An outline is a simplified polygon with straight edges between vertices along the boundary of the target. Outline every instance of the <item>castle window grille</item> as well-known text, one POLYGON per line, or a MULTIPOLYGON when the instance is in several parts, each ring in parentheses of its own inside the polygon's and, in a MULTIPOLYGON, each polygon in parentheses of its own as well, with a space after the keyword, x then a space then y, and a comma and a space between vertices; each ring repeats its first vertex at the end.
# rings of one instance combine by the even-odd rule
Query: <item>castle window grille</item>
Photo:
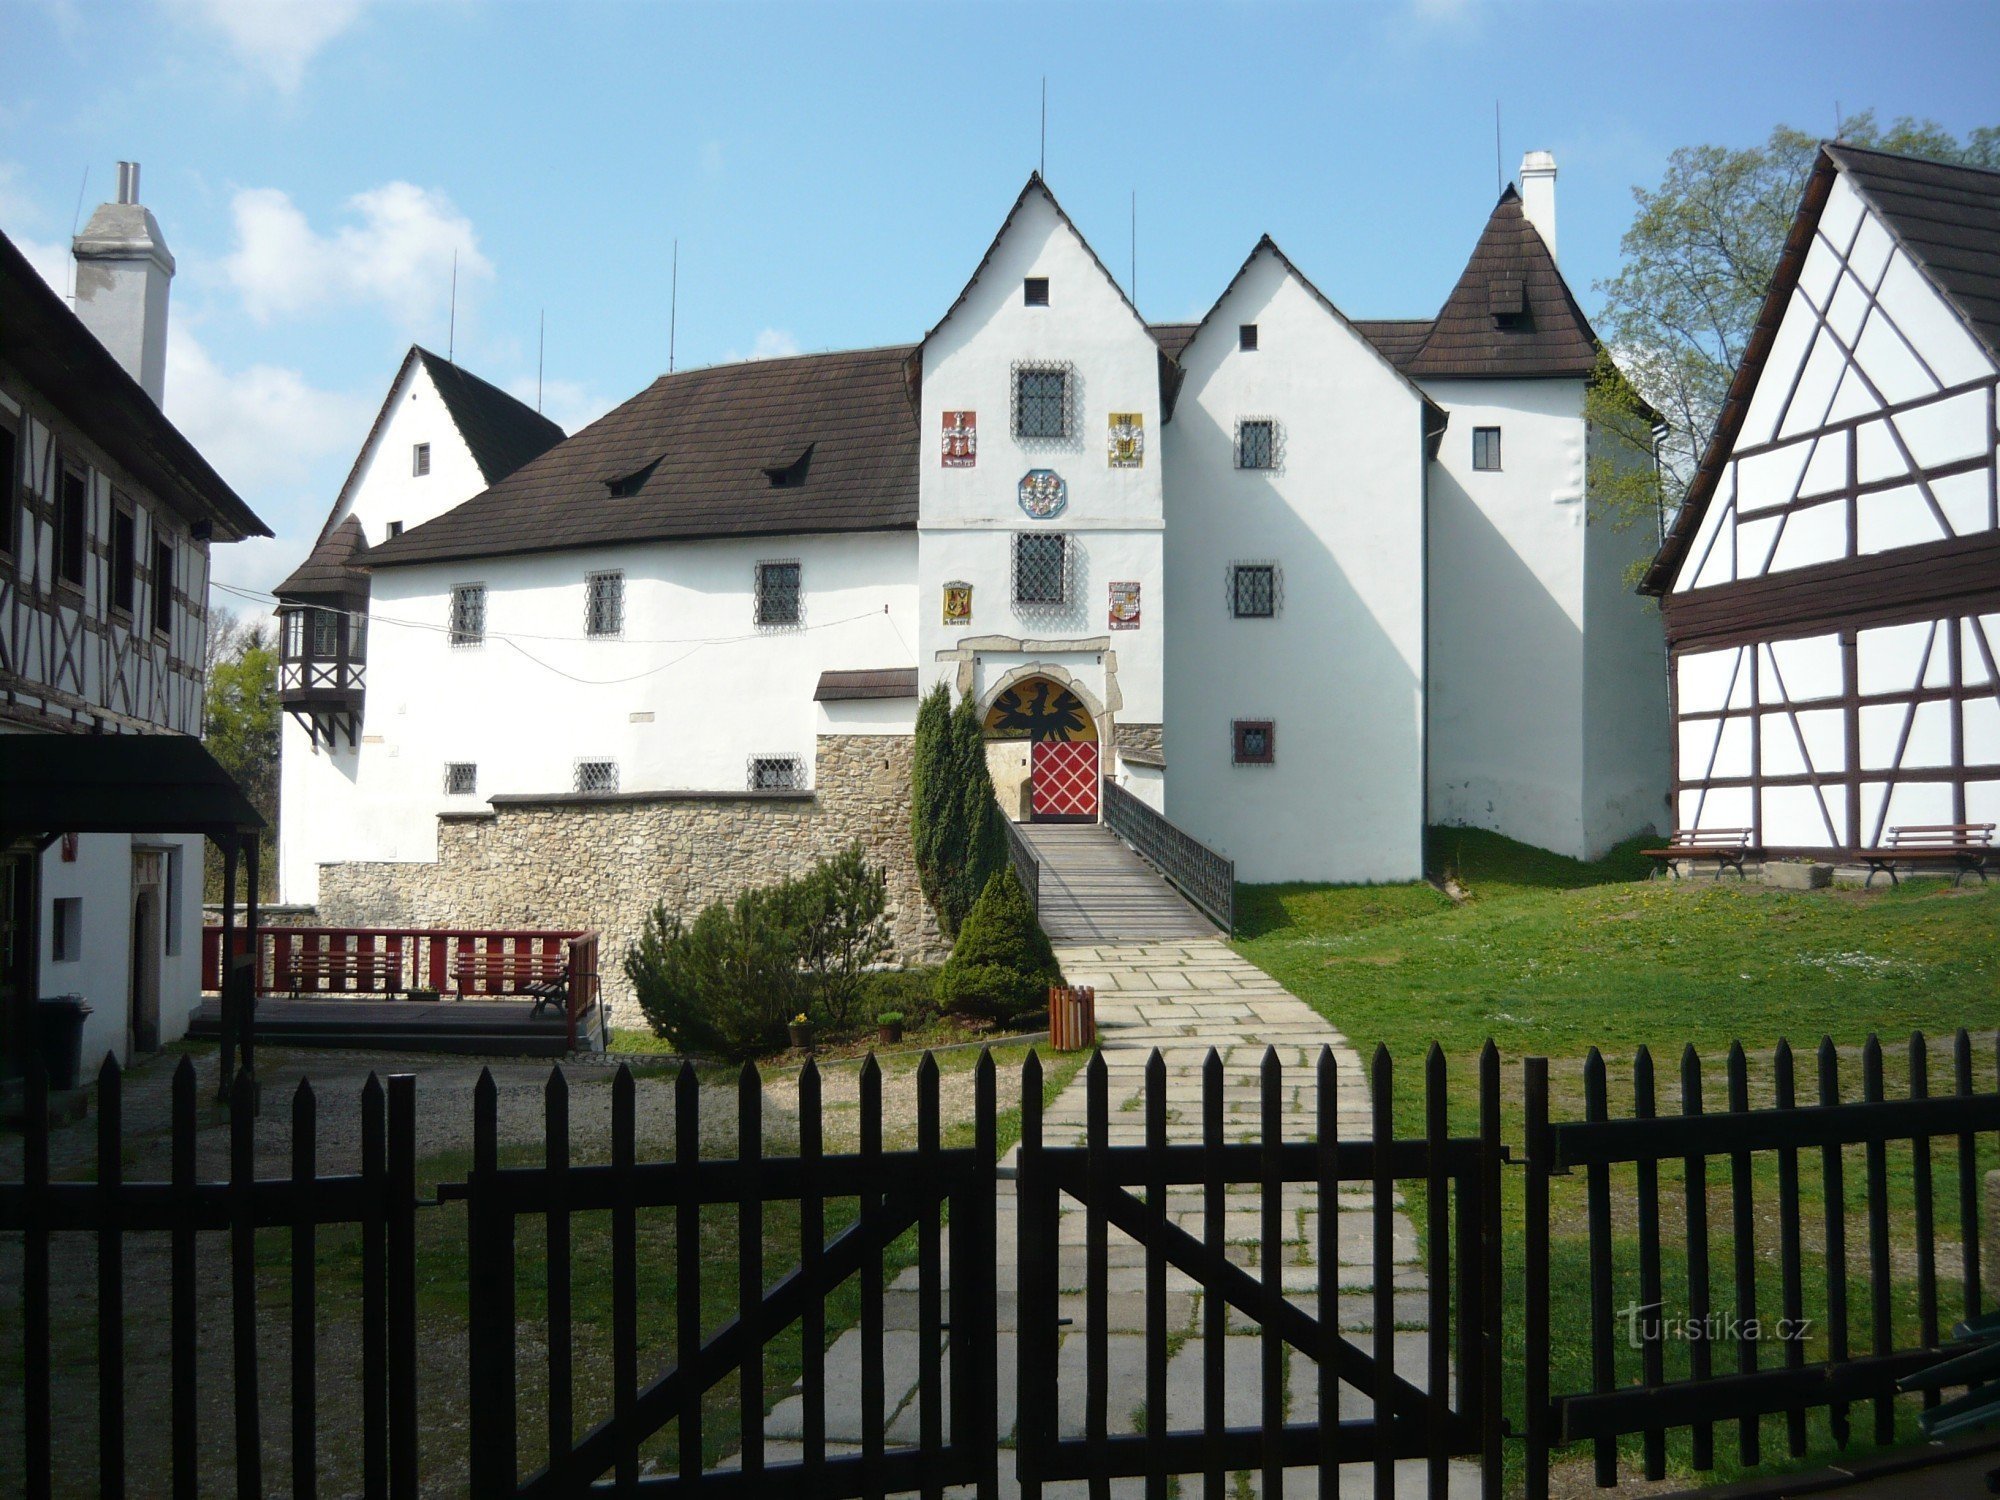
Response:
POLYGON ((750 789, 758 791, 801 790, 805 785, 803 761, 797 756, 754 756, 749 761, 748 785, 750 789))
POLYGON ((1064 533, 1018 533, 1014 546, 1013 595, 1015 604, 1027 606, 1060 606, 1068 603, 1072 565, 1070 539, 1064 533))
POLYGON ((477 763, 452 762, 445 765, 444 790, 447 796, 467 796, 477 794, 477 763))
POLYGON ((1234 564, 1230 570, 1230 604, 1233 617, 1241 619, 1268 619, 1277 616, 1279 600, 1279 580, 1277 567, 1273 564, 1234 564))
POLYGON ((803 624, 803 610, 801 565, 797 560, 758 562, 755 577, 755 619, 758 627, 771 628, 797 627, 803 624))
POLYGON ((619 789, 619 779, 617 763, 611 760, 578 760, 575 764, 575 790, 579 793, 616 793, 619 789))
POLYGON ((1075 382, 1073 368, 1067 363, 1023 362, 1014 365, 1012 387, 1012 424, 1015 437, 1033 440, 1067 441, 1075 431, 1075 382))
POLYGON ((1278 468, 1278 446, 1277 423, 1270 418, 1250 418, 1238 421, 1236 439, 1236 464, 1240 469, 1271 470, 1278 468))
POLYGON ((452 591, 450 622, 450 644, 455 647, 476 646, 483 643, 486 624, 486 592, 484 584, 470 584, 455 586, 452 591))
POLYGON ((623 575, 621 571, 589 574, 586 580, 586 633, 593 637, 608 637, 623 634, 623 575))
POLYGON ((1275 721, 1266 719, 1232 721, 1233 762, 1238 765, 1267 766, 1275 764, 1275 721))

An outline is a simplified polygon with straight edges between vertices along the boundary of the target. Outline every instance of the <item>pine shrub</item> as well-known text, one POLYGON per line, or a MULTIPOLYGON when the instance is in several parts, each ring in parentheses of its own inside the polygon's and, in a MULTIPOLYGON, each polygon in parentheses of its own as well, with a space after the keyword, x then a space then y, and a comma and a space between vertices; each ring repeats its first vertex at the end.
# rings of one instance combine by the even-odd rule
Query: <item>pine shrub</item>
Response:
POLYGON ((1045 1005, 1048 986, 1062 983, 1061 970, 1012 867, 1005 865, 990 876, 961 929, 950 957, 937 974, 936 991, 940 1006, 947 1011, 1005 1021, 1037 1012, 1045 1005))

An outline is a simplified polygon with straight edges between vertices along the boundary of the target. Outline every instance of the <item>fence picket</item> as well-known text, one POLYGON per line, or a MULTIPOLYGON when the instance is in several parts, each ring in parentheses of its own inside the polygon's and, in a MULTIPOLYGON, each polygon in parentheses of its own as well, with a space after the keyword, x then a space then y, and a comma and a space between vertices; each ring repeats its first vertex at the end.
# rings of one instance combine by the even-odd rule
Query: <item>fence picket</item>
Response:
POLYGON ((294 1092, 292 1104, 291 1177, 295 1197, 291 1230, 290 1306, 291 1322, 291 1455, 294 1497, 309 1500, 317 1493, 316 1268, 317 1228, 311 1196, 317 1172, 316 1097, 308 1080, 302 1079, 294 1092))
POLYGON ((389 1196, 385 1229, 390 1451, 390 1493, 394 1500, 413 1500, 419 1486, 415 1239, 415 1075, 404 1073, 389 1076, 387 1107, 387 1183, 389 1196))
MULTIPOLYGON (((972 1355, 975 1378, 963 1381, 976 1419, 962 1428, 954 1425, 954 1435, 970 1432, 977 1464, 976 1500, 998 1500, 999 1486, 998 1329, 977 1326, 976 1308, 998 1308, 997 1114, 996 1109, 997 1071, 990 1048, 982 1047, 974 1074, 974 1143, 977 1171, 971 1190, 971 1215, 979 1226, 954 1262, 953 1288, 966 1286, 968 1278, 958 1273, 960 1265, 970 1268, 976 1275, 976 1293, 961 1305, 953 1325, 954 1370, 963 1373, 959 1360, 972 1355)), ((1025 1345, 1019 1325, 1024 1321, 1017 1310, 1016 1358, 1025 1345)))
MULTIPOLYGON (((177 1500, 192 1500, 198 1491, 197 1460, 198 1408, 196 1402, 197 1324, 195 1210, 196 1164, 196 1077, 192 1059, 184 1056, 176 1068, 172 1087, 171 1172, 176 1201, 170 1242, 171 1444, 173 1493, 177 1500)), ((34 1314, 30 1297, 26 1317, 32 1332, 34 1314)), ((28 1156, 31 1182, 33 1153, 28 1156)))
MULTIPOLYGON (((1589 1293, 1593 1392, 1608 1392, 1615 1384, 1612 1314, 1612 1260, 1608 1164, 1596 1163, 1587 1168, 1587 1228, 1589 1247, 1589 1293)), ((1592 1046, 1585 1059, 1583 1077, 1586 1122, 1603 1123, 1609 1116, 1605 1065, 1599 1050, 1592 1046)), ((1594 1445, 1595 1482, 1602 1489, 1617 1483, 1617 1454, 1614 1440, 1600 1437, 1594 1445)))
MULTIPOLYGON (((1782 1308, 1789 1332, 1796 1334, 1803 1320, 1803 1293, 1801 1269, 1799 1175, 1798 1151, 1788 1146, 1779 1152, 1779 1217, 1782 1308)), ((1774 1096, 1777 1109, 1796 1109, 1794 1057, 1789 1042, 1781 1037, 1774 1052, 1774 1096)), ((1806 1452, 1806 1411, 1802 1405, 1786 1408, 1787 1452, 1796 1459, 1806 1452)), ((1793 1336, 1782 1339, 1785 1362, 1790 1369, 1801 1369, 1805 1363, 1803 1339, 1793 1336)))
POLYGON ((1021 1133, 1016 1167, 1017 1239, 1018 1246, 1016 1290, 1020 1329, 1016 1360, 1017 1478, 1022 1500, 1042 1500, 1041 1455, 1043 1444, 1054 1441, 1059 1337, 1056 1296, 1048 1289, 1055 1236, 1052 1216, 1044 1215, 1039 1163, 1043 1142, 1043 1074, 1038 1053, 1031 1049, 1023 1063, 1020 1086, 1021 1133))
MULTIPOLYGON (((1849 1345, 1846 1254, 1846 1195, 1843 1146, 1832 1143, 1822 1147, 1823 1211, 1823 1236, 1825 1243, 1828 1359, 1836 1364, 1847 1360, 1849 1345)), ((1818 1049, 1819 1096, 1822 1107, 1840 1104, 1839 1054, 1830 1036, 1823 1036, 1818 1049)), ((1829 1407, 1829 1428, 1838 1447, 1846 1448, 1850 1434, 1848 1405, 1838 1401, 1829 1407)))
POLYGON ((1330 1046, 1322 1044, 1316 1066, 1317 1177, 1315 1187, 1318 1220, 1316 1246, 1316 1305, 1320 1335, 1317 1348, 1316 1419, 1319 1441, 1318 1500, 1339 1500, 1339 1388, 1337 1353, 1341 1327, 1338 1302, 1340 1281, 1339 1270, 1338 1079, 1337 1062, 1330 1046))
MULTIPOLYGON (((1526 1351, 1550 1349, 1549 1150, 1548 1059, 1531 1056, 1523 1061, 1524 1143, 1528 1166, 1525 1190, 1524 1299, 1523 1333, 1526 1351)), ((1548 1360, 1534 1357, 1524 1359, 1525 1500, 1549 1500, 1550 1409, 1548 1360)))
POLYGON ((1107 1467, 1108 1345, 1108 1227, 1102 1202, 1111 1185, 1104 1163, 1108 1140, 1108 1072, 1103 1052, 1094 1052, 1086 1067, 1087 1120, 1086 1165, 1088 1200, 1086 1207, 1086 1387, 1085 1426, 1094 1488, 1101 1488, 1099 1481, 1107 1467))
MULTIPOLYGON (((1203 1372, 1204 1500, 1223 1500, 1225 1478, 1219 1439, 1224 1427, 1225 1340, 1227 1332, 1227 1309, 1222 1299, 1211 1292, 1203 1297, 1203 1372)), ((1226 1254, 1226 1193, 1222 1162, 1224 1139, 1224 1071, 1219 1051, 1211 1046, 1204 1061, 1202 1079, 1203 1139, 1205 1150, 1204 1213, 1204 1247, 1213 1259, 1226 1254)))
POLYGON ((1481 1430, 1481 1500, 1500 1500, 1504 1478, 1503 1442, 1505 1429, 1502 1400, 1505 1359, 1503 1328, 1504 1256, 1502 1234, 1503 1221, 1501 1059, 1495 1042, 1489 1037, 1480 1053, 1480 1143, 1481 1149, 1480 1232, 1482 1239, 1480 1278, 1481 1289, 1480 1378, 1475 1384, 1481 1430))
MULTIPOLYGON (((1982 1311, 1980 1213, 1976 1138, 1970 1130, 1957 1134, 1958 1193, 1964 1317, 1968 1320, 1977 1318, 1982 1311)), ((1958 1096, 1968 1098, 1974 1093, 1971 1044, 1967 1029, 1960 1027, 1954 1035, 1954 1088, 1958 1096)))
POLYGON ((254 1129, 258 1086, 247 1061, 233 1081, 229 1120, 231 1209, 230 1248, 231 1270, 232 1358, 234 1389, 236 1485, 241 1500, 261 1500, 263 1492, 258 1363, 254 1204, 252 1196, 255 1184, 254 1129))
POLYGON ((107 1052, 98 1079, 97 1181, 105 1200, 106 1221, 98 1233, 98 1331, 99 1485, 101 1497, 122 1497, 126 1487, 125 1429, 124 1286, 123 1236, 116 1212, 122 1197, 122 1076, 114 1056, 107 1052))
MULTIPOLYGON (((1660 1239, 1660 1195, 1657 1159, 1645 1156, 1636 1165, 1636 1202, 1639 1244, 1640 1304, 1653 1315, 1638 1324, 1643 1331, 1642 1377, 1647 1386, 1657 1386, 1664 1381, 1662 1334, 1659 1319, 1664 1307, 1660 1239)), ((1633 1076, 1634 1118, 1651 1120, 1656 1114, 1656 1082, 1651 1051, 1642 1044, 1635 1055, 1633 1076)), ((1650 1482, 1665 1478, 1665 1429, 1647 1428, 1643 1438, 1644 1475, 1650 1482)))
MULTIPOLYGON (((482 1068, 474 1093, 472 1180, 476 1193, 468 1208, 468 1281, 473 1317, 468 1348, 473 1399, 469 1425, 471 1490, 480 1496, 510 1492, 518 1482, 514 1244, 514 1219, 498 1188, 498 1094, 490 1069, 482 1068)), ((375 1088, 375 1119, 380 1119, 380 1087, 375 1088)))
MULTIPOLYGON (((386 1098, 378 1076, 371 1071, 360 1094, 361 1140, 361 1173, 364 1184, 364 1207, 360 1223, 363 1277, 362 1308, 362 1404, 364 1489, 371 1494, 385 1494, 388 1486, 389 1454, 387 1386, 386 1239, 387 1160, 386 1155, 386 1098)), ((475 1166, 478 1161, 479 1112, 477 1089, 475 1095, 475 1166)), ((482 1072, 482 1084, 490 1084, 490 1077, 482 1072)))
MULTIPOLYGON (((1755 1326, 1757 1305, 1755 1223, 1751 1155, 1747 1150, 1731 1153, 1732 1211, 1732 1240, 1735 1286, 1735 1311, 1740 1329, 1755 1326)), ((1731 1042, 1726 1065, 1729 1110, 1739 1115, 1748 1111, 1747 1059, 1740 1042, 1731 1042)), ((1760 1462, 1760 1425, 1757 1416, 1744 1416, 1739 1423, 1739 1460, 1745 1466, 1760 1462)), ((1738 1374, 1749 1374, 1758 1368, 1756 1340, 1739 1336, 1737 1343, 1738 1374)))
POLYGON ((638 1383, 638 1320, 636 1217, 633 1172, 636 1160, 636 1084, 629 1066, 621 1063, 612 1081, 611 1158, 615 1181, 614 1200, 611 1216, 613 1392, 613 1411, 617 1432, 614 1450, 615 1487, 620 1496, 635 1494, 638 1481, 638 1444, 635 1406, 638 1383))
MULTIPOLYGON (((799 1201, 801 1269, 809 1284, 819 1285, 825 1241, 824 1202, 816 1179, 823 1151, 822 1079, 815 1061, 809 1056, 802 1067, 799 1086, 799 1153, 803 1186, 799 1201)), ((826 1459, 825 1388, 825 1307, 823 1298, 809 1298, 801 1317, 803 1461, 809 1486, 817 1490, 823 1485, 826 1459)))
POLYGON ((1371 1060, 1373 1186, 1372 1217, 1372 1352, 1378 1377, 1374 1383, 1373 1411, 1377 1440, 1372 1471, 1375 1500, 1393 1500, 1395 1479, 1391 1385, 1385 1374, 1394 1370, 1394 1202, 1395 1186, 1390 1147, 1394 1139, 1393 1108, 1393 1062, 1386 1046, 1379 1044, 1371 1060))
MULTIPOLYGON (((1429 1243, 1426 1270, 1428 1289, 1427 1342, 1428 1390, 1427 1477, 1431 1496, 1445 1495, 1448 1476, 1451 1375, 1450 1362, 1451 1270, 1451 1201, 1445 1155, 1448 1130, 1445 1057, 1441 1046, 1434 1041, 1426 1057, 1425 1130, 1427 1148, 1426 1217, 1429 1243)), ((1461 1367, 1461 1382, 1469 1381, 1473 1372, 1461 1367)), ((1470 1203, 1460 1202, 1461 1215, 1469 1210, 1470 1203)))
MULTIPOLYGON (((936 1459, 943 1446, 942 1395, 942 1249, 938 1214, 926 1212, 918 1222, 918 1420, 922 1470, 921 1492, 925 1500, 937 1500, 943 1489, 936 1459)), ((927 1049, 920 1059, 917 1074, 917 1146, 920 1173, 927 1182, 938 1180, 940 1147, 939 1071, 934 1057, 927 1049)))
POLYGON ((574 1433, 574 1393, 572 1297, 572 1231, 567 1198, 570 1161, 570 1099, 567 1078, 560 1066, 553 1066, 544 1088, 544 1166, 548 1176, 548 1206, 545 1219, 545 1284, 547 1360, 547 1462, 552 1469, 560 1466, 569 1449, 574 1433))
MULTIPOLYGON (((1711 1341, 1705 1336, 1711 1315, 1711 1288, 1707 1156, 1697 1153, 1683 1158, 1685 1239, 1687 1260, 1688 1313, 1691 1325, 1704 1333, 1689 1343, 1690 1376, 1697 1382, 1712 1378, 1711 1341)), ((1691 1044, 1684 1046, 1681 1062, 1682 1115, 1697 1116, 1704 1112, 1701 1060, 1691 1044)), ((1691 1435, 1691 1456, 1694 1468, 1705 1473, 1714 1467, 1713 1424, 1705 1421, 1694 1424, 1691 1435)))
MULTIPOLYGON (((694 1063, 683 1060, 675 1082, 676 1284, 676 1368, 688 1372, 697 1367, 702 1344, 701 1289, 701 1207, 697 1171, 701 1159, 700 1086, 694 1063)), ((692 1489, 702 1474, 703 1462, 702 1388, 692 1379, 683 1382, 677 1420, 678 1473, 682 1484, 692 1489)))
POLYGON ((865 1185, 860 1198, 860 1216, 870 1246, 863 1260, 861 1283, 862 1420, 864 1468, 869 1495, 879 1495, 883 1489, 883 1458, 885 1418, 884 1327, 883 1289, 884 1259, 879 1234, 883 1200, 873 1184, 879 1181, 882 1144, 881 1070, 871 1050, 860 1071, 860 1149, 865 1185))
POLYGON ((1280 1304, 1283 1300, 1282 1269, 1285 1262, 1283 1227, 1284 1179, 1281 1158, 1283 1139, 1282 1102, 1282 1066, 1274 1047, 1268 1045, 1261 1061, 1259 1081, 1261 1170, 1259 1266, 1262 1301, 1260 1320, 1261 1389, 1260 1420, 1263 1442, 1262 1494, 1281 1495, 1283 1479, 1280 1440, 1284 1419, 1284 1353, 1278 1329, 1280 1304))
MULTIPOLYGON (((1922 1347, 1933 1350, 1939 1346, 1938 1294, 1935 1255, 1934 1183, 1931 1137, 1921 1132, 1912 1140, 1912 1187, 1916 1239, 1918 1312, 1922 1347)), ((1928 1097, 1928 1042, 1923 1031, 1915 1030, 1909 1040, 1909 1097, 1916 1099, 1928 1097)), ((1938 1404, 1939 1394, 1934 1389, 1923 1392, 1923 1405, 1928 1409, 1938 1404)))
POLYGON ((52 1485, 51 1426, 50 1244, 44 1201, 49 1183, 49 1109, 47 1076, 39 1056, 30 1056, 27 1063, 23 1105, 23 1182, 29 1220, 23 1235, 23 1380, 22 1403, 25 1445, 25 1491, 30 1500, 46 1500, 52 1485))
POLYGON ((741 1175, 737 1218, 738 1314, 742 1330, 739 1398, 740 1470, 747 1486, 756 1487, 762 1479, 764 1464, 764 1403, 763 1234, 763 1095, 761 1077, 754 1062, 745 1062, 738 1075, 738 1162, 741 1175))
MULTIPOLYGON (((1872 1140, 1865 1146, 1866 1183, 1871 1299, 1871 1336, 1873 1353, 1886 1356, 1893 1349, 1887 1180, 1886 1142, 1872 1140)), ((1873 1103, 1883 1101, 1883 1055, 1878 1037, 1871 1032, 1863 1048, 1863 1101, 1873 1103)), ((1893 1399, 1885 1394, 1874 1401, 1874 1441, 1883 1446, 1893 1440, 1894 1422, 1893 1399)))
POLYGON ((1166 1146, 1166 1076, 1163 1056, 1158 1048, 1151 1049, 1144 1072, 1144 1104, 1149 1165, 1153 1168, 1146 1185, 1148 1233, 1146 1246, 1145 1289, 1146 1432, 1150 1464, 1146 1484, 1148 1500, 1167 1500, 1166 1446, 1167 1388, 1166 1269, 1164 1250, 1167 1187, 1164 1178, 1164 1154, 1166 1146))

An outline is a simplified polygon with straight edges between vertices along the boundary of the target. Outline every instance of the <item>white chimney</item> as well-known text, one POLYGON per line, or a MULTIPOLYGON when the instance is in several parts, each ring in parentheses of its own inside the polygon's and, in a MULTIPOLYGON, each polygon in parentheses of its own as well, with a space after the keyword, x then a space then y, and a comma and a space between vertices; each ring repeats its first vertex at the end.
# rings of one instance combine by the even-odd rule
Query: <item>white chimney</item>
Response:
POLYGON ((1552 259, 1557 258, 1556 189, 1557 165, 1552 154, 1545 151, 1532 151, 1523 156, 1520 168, 1521 192, 1525 217, 1539 233, 1552 259))
POLYGON ((157 404, 163 404, 169 289, 176 265, 155 218, 139 201, 139 164, 119 162, 117 202, 101 204, 73 243, 76 314, 157 404))

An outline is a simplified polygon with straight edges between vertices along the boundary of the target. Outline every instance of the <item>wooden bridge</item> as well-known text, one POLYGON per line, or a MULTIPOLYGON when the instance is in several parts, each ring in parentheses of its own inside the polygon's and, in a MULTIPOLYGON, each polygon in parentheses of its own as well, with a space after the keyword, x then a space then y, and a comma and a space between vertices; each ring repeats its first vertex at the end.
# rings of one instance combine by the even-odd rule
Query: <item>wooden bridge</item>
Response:
POLYGON ((1108 827, 1101 824, 1021 824, 1016 828, 1035 855, 1039 868, 1038 916, 1051 941, 1058 945, 1081 945, 1163 939, 1216 938, 1219 928, 1191 904, 1154 867, 1141 858, 1108 827))

